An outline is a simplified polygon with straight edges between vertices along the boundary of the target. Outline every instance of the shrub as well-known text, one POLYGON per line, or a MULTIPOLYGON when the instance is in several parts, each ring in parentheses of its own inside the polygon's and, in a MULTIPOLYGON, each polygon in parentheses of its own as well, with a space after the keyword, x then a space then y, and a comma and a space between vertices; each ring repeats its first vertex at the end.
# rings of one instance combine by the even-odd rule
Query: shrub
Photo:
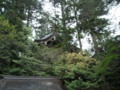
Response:
POLYGON ((97 84, 99 80, 97 76, 96 77, 94 69, 98 62, 94 59, 92 58, 88 55, 83 52, 78 52, 80 53, 69 53, 62 55, 59 61, 55 63, 54 73, 60 77, 64 82, 66 86, 68 89, 69 90, 83 90, 93 87, 97 87, 97 84))

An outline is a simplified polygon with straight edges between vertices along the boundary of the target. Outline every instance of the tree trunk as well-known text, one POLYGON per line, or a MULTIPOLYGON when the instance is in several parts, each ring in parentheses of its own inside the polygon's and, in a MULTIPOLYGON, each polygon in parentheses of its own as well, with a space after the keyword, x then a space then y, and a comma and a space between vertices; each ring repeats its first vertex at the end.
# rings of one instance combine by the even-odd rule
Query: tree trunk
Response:
POLYGON ((64 6, 61 2, 61 8, 62 20, 63 27, 67 28, 66 27, 65 18, 64 10, 64 6))
POLYGON ((28 12, 27 19, 27 27, 29 27, 30 19, 30 13, 31 15, 29 8, 28 10, 27 14, 28 12))
POLYGON ((98 59, 102 59, 100 57, 100 53, 97 40, 95 34, 93 30, 92 29, 90 33, 93 41, 95 51, 95 55, 97 58, 98 59))
POLYGON ((79 21, 78 23, 77 12, 77 11, 75 7, 74 6, 74 11, 76 22, 76 28, 78 39, 81 52, 82 50, 82 44, 81 40, 80 35, 81 34, 80 29, 78 25, 79 21))
POLYGON ((79 35, 80 35, 80 31, 78 30, 77 30, 78 38, 80 49, 82 52, 82 44, 81 39, 79 35))

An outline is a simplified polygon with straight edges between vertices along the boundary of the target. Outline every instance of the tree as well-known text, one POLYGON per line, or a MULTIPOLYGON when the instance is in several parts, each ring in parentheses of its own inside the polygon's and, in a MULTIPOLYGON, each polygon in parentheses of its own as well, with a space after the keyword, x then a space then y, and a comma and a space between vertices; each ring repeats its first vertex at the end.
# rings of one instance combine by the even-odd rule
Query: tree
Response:
POLYGON ((119 55, 120 51, 120 44, 119 46, 120 42, 120 39, 116 39, 120 37, 120 36, 116 36, 115 38, 112 38, 106 41, 105 46, 105 51, 107 51, 103 54, 105 54, 104 59, 101 64, 99 68, 97 68, 97 73, 105 78, 105 81, 109 82, 110 86, 110 89, 113 90, 119 90, 120 88, 119 86, 120 82, 120 70, 119 72, 120 68, 120 53, 119 55))
POLYGON ((1 74, 7 74, 7 72, 10 67, 12 63, 12 62, 11 58, 15 58, 18 59, 19 58, 19 54, 18 56, 19 52, 18 51, 19 49, 16 42, 15 37, 16 39, 16 33, 15 26, 9 24, 8 19, 7 21, 4 17, 0 16, 0 67, 1 69, 0 70, 1 74))
MULTIPOLYGON (((99 17, 107 13, 107 10, 105 8, 105 3, 101 0, 98 1, 94 0, 89 1, 85 0, 79 0, 73 1, 67 0, 59 1, 51 0, 55 7, 55 8, 59 8, 61 11, 61 26, 57 26, 62 28, 63 25, 63 30, 60 31, 63 31, 61 37, 64 37, 64 34, 67 42, 72 42, 72 40, 76 37, 69 37, 69 36, 73 35, 75 36, 75 32, 77 36, 77 40, 79 41, 79 46, 82 51, 82 44, 81 40, 83 37, 83 35, 88 35, 90 34, 92 38, 93 44, 94 50, 95 48, 96 55, 98 59, 102 59, 100 57, 100 52, 99 48, 102 48, 101 40, 106 40, 102 38, 107 38, 107 35, 109 35, 109 31, 104 29, 108 24, 107 20, 99 17), (67 40, 67 35, 69 38, 67 40)), ((58 19, 60 18, 56 17, 54 17, 58 19)), ((67 43, 66 44, 67 46, 67 43)))
POLYGON ((66 0, 58 1, 54 0, 50 0, 51 3, 52 1, 54 8, 59 8, 61 13, 60 14, 60 15, 56 13, 56 10, 55 13, 55 17, 53 17, 53 21, 52 19, 53 23, 52 21, 54 29, 58 32, 58 38, 60 42, 57 42, 60 44, 57 46, 63 47, 65 51, 66 49, 67 51, 67 47, 68 49, 72 43, 73 39, 73 36, 74 30, 71 26, 71 22, 72 23, 70 19, 71 18, 70 15, 70 11, 69 0, 68 1, 66 0))
POLYGON ((7 20, 2 16, 0 16, 0 76, 5 75, 48 75, 44 72, 46 71, 43 71, 42 66, 43 68, 42 63, 42 61, 37 59, 34 55, 35 51, 36 53, 38 49, 39 51, 39 49, 38 45, 37 45, 30 40, 28 39, 29 33, 30 35, 29 31, 30 31, 28 28, 24 27, 22 28, 24 32, 18 34, 17 31, 18 31, 16 27, 15 26, 10 24, 8 20, 7 20), (23 37, 20 37, 21 36, 23 37))
POLYGON ((33 19, 33 13, 35 12, 37 13, 41 11, 42 7, 41 8, 41 3, 37 0, 3 0, 5 1, 1 1, 1 5, 0 6, 1 8, 0 13, 6 17, 9 21, 11 23, 14 25, 17 25, 19 30, 20 28, 21 30, 22 23, 23 25, 22 20, 27 20, 27 26, 29 26, 30 21, 32 21, 35 17, 33 19))
POLYGON ((36 35, 36 39, 40 39, 47 35, 48 34, 55 32, 54 27, 52 25, 51 20, 51 16, 48 14, 50 13, 44 12, 41 14, 41 18, 39 20, 38 18, 39 25, 36 29, 35 31, 36 35))
POLYGON ((82 6, 81 7, 81 13, 79 17, 80 21, 80 25, 83 32, 88 35, 91 35, 92 40, 94 49, 95 51, 95 57, 96 55, 97 59, 101 59, 100 54, 100 48, 102 49, 103 47, 101 43, 104 42, 105 38, 107 38, 107 36, 108 36, 110 32, 106 29, 105 28, 108 24, 107 20, 102 18, 100 18, 100 16, 105 14, 106 13, 108 12, 105 9, 105 5, 103 1, 99 0, 100 1, 92 0, 88 2, 87 0, 83 0, 85 1, 81 2, 81 5, 84 5, 82 6))

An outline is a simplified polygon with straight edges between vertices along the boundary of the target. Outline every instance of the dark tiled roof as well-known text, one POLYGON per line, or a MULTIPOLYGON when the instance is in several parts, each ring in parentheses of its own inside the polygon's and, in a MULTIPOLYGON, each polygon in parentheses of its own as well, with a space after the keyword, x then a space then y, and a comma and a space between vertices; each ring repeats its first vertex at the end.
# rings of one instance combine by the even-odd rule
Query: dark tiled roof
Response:
POLYGON ((56 32, 52 32, 46 35, 40 39, 35 39, 35 42, 47 41, 54 37, 57 33, 56 32))

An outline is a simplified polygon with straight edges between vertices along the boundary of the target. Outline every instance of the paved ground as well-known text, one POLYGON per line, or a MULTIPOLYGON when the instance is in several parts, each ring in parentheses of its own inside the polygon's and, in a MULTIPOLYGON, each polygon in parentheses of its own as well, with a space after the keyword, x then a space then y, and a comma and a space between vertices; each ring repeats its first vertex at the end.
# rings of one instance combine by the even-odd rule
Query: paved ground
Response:
POLYGON ((27 77, 23 76, 18 77, 14 76, 5 76, 3 80, 0 80, 0 90, 63 90, 62 87, 61 81, 56 77, 33 77, 31 76, 27 77))

